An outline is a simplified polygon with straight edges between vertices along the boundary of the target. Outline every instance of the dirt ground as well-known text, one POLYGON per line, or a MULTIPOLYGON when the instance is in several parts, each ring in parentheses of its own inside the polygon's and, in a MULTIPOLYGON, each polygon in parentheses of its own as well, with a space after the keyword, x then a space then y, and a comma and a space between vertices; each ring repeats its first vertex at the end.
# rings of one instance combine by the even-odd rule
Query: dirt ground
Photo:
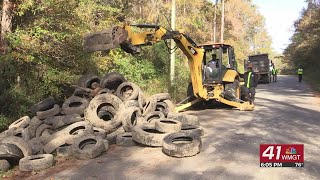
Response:
POLYGON ((65 160, 59 159, 55 166, 47 170, 36 173, 23 173, 15 170, 8 179, 26 179, 30 180, 41 179, 70 179, 74 180, 87 179, 172 179, 271 179, 320 179, 320 173, 320 99, 314 95, 309 85, 297 82, 297 76, 279 76, 278 82, 267 84, 260 84, 257 91, 255 112, 247 112, 223 108, 199 110, 186 113, 198 115, 201 125, 206 132, 202 140, 202 148, 200 154, 193 157, 183 158, 177 158, 169 157, 162 153, 160 148, 153 148, 137 146, 133 147, 123 147, 114 145, 101 157, 91 160, 65 160), (305 168, 259 168, 259 145, 268 143, 304 144, 305 152, 305 168))

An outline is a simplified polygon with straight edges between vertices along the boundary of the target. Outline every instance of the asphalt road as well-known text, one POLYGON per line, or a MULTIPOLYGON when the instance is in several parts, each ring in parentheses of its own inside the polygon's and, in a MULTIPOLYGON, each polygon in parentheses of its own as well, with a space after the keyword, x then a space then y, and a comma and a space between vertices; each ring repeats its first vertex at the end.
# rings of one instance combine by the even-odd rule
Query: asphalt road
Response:
POLYGON ((28 179, 72 179, 76 180, 85 179, 180 179, 286 179, 320 179, 320 100, 312 92, 311 88, 305 82, 297 83, 297 77, 289 76, 279 76, 278 82, 269 84, 262 84, 258 86, 255 111, 249 112, 221 108, 187 112, 199 116, 200 122, 205 131, 205 135, 202 139, 203 145, 200 154, 187 158, 174 158, 166 156, 161 152, 161 148, 129 147, 112 146, 103 156, 92 160, 84 161, 77 160, 64 162, 48 171, 35 174, 28 179), (304 144, 305 156, 305 168, 259 168, 259 145, 269 143, 304 144))

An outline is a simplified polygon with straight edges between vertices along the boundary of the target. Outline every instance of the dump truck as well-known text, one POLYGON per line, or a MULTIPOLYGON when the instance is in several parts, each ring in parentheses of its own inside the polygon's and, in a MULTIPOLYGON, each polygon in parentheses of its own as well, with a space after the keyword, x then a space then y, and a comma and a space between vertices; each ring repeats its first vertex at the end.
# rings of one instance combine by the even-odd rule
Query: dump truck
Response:
POLYGON ((253 110, 255 106, 246 101, 241 99, 240 84, 240 75, 237 69, 237 63, 235 57, 234 48, 230 45, 222 43, 208 43, 199 45, 192 40, 187 34, 177 31, 168 29, 158 25, 139 24, 135 25, 128 25, 112 27, 112 28, 101 31, 88 33, 84 37, 84 50, 88 52, 101 51, 107 51, 119 47, 126 52, 132 54, 141 53, 140 48, 147 45, 152 45, 161 41, 168 43, 166 40, 174 40, 178 48, 180 48, 187 58, 190 70, 191 83, 189 85, 191 88, 192 94, 188 97, 189 101, 176 107, 176 112, 181 111, 201 101, 205 101, 214 100, 242 110, 253 110), (208 63, 213 54, 216 58, 215 66, 208 71, 209 67, 208 63), (206 72, 216 72, 211 75, 206 75, 206 72))
POLYGON ((253 55, 249 56, 247 60, 245 60, 244 65, 245 72, 247 69, 248 64, 251 64, 252 66, 253 72, 255 72, 259 77, 259 82, 266 83, 270 83, 272 80, 272 72, 273 64, 271 60, 269 59, 268 54, 256 54, 258 55, 253 55))

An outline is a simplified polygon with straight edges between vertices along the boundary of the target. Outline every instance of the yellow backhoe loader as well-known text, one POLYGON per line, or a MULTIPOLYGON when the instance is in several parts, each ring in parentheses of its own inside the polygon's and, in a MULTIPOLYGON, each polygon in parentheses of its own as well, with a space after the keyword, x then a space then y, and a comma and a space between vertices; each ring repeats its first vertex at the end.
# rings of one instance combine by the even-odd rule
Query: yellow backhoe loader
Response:
POLYGON ((254 106, 248 102, 242 100, 240 89, 240 75, 237 70, 237 63, 235 59, 234 49, 231 45, 218 43, 210 43, 198 45, 187 35, 178 31, 169 30, 161 26, 155 25, 126 25, 122 27, 118 26, 107 30, 97 32, 89 33, 84 36, 84 50, 88 52, 99 51, 107 51, 116 48, 120 46, 125 52, 133 54, 140 52, 140 48, 145 45, 151 45, 160 41, 172 39, 187 57, 190 70, 191 81, 188 92, 189 97, 186 99, 190 102, 176 106, 176 111, 180 111, 187 108, 200 101, 206 100, 204 101, 214 100, 242 110, 253 110, 254 106), (139 32, 133 30, 139 28, 139 32))

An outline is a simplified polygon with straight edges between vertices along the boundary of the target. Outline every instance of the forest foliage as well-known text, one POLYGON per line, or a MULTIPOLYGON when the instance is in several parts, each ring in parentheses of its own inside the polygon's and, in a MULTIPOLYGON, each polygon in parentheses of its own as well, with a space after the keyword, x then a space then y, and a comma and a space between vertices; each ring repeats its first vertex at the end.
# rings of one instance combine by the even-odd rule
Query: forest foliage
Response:
POLYGON ((295 73, 298 68, 304 68, 304 74, 309 78, 318 83, 318 87, 320 87, 320 82, 319 78, 320 74, 319 68, 320 68, 320 15, 320 0, 307 0, 307 7, 302 11, 301 16, 294 24, 294 33, 291 38, 291 42, 285 50, 284 54, 286 62, 289 66, 289 72, 291 69, 291 73, 295 73))
MULTIPOLYGON (((125 75, 128 80, 136 83, 148 94, 168 91, 169 81, 170 56, 164 43, 160 43, 153 46, 143 48, 143 52, 135 56, 129 55, 118 49, 112 50, 109 54, 97 53, 84 53, 83 48, 83 34, 126 23, 136 24, 140 23, 149 24, 159 24, 166 27, 170 27, 171 0, 58 0, 5 0, 12 3, 12 31, 4 37, 8 43, 8 48, 0 55, 0 122, 13 120, 29 113, 28 109, 32 104, 49 96, 53 96, 58 102, 62 102, 70 92, 70 87, 84 73, 94 73, 101 76, 108 72, 117 71, 125 75)), ((225 21, 224 42, 234 46, 240 69, 244 59, 255 52, 266 53, 272 53, 270 36, 267 34, 263 17, 258 11, 257 7, 249 0, 225 0, 225 21)), ((176 0, 176 29, 181 30, 190 36, 193 40, 199 44, 212 41, 213 37, 213 30, 214 4, 211 0, 176 0)), ((180 80, 175 82, 174 90, 171 95, 178 101, 185 97, 189 76, 189 72, 185 56, 177 49, 175 78, 180 80)), ((221 2, 217 3, 217 41, 219 41, 220 34, 221 2)))

